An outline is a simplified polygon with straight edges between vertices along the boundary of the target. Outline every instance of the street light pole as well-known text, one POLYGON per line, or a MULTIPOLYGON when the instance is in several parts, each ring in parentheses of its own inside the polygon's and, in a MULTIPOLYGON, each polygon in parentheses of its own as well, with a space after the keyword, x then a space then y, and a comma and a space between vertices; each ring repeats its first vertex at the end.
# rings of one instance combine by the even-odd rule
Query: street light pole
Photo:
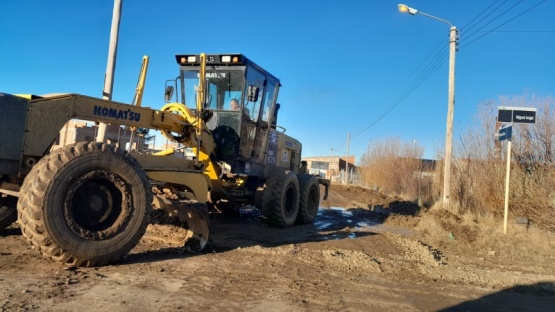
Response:
POLYGON ((455 96, 455 60, 457 41, 457 28, 450 23, 450 22, 407 6, 403 4, 399 4, 398 7, 401 12, 413 15, 420 14, 445 23, 449 24, 450 28, 449 45, 449 64, 448 87, 448 108, 446 126, 445 153, 444 165, 443 194, 442 201, 444 208, 448 208, 450 203, 450 181, 451 169, 452 147, 452 134, 454 114, 455 96))
MULTIPOLYGON (((110 101, 112 100, 113 85, 117 51, 118 43, 119 32, 119 28, 121 16, 122 0, 114 0, 113 16, 110 36, 110 40, 108 57, 107 68, 105 76, 104 86, 103 93, 103 99, 110 101)), ((100 122, 98 128, 98 132, 96 140, 98 142, 106 142, 106 138, 107 124, 100 122)))
POLYGON ((455 58, 456 52, 457 30, 455 26, 451 26, 450 33, 449 71, 448 96, 448 107, 446 127, 445 157, 444 166, 443 204, 444 208, 448 208, 450 203, 450 184, 452 149, 452 132, 454 115, 455 95, 455 58))

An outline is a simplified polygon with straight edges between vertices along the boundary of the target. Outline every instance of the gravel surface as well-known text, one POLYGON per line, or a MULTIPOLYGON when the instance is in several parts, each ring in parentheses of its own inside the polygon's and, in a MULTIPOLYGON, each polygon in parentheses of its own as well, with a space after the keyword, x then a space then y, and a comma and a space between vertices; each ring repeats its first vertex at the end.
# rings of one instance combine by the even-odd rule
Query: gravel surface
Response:
POLYGON ((457 216, 438 208, 424 209, 398 198, 359 188, 331 185, 329 199, 323 202, 315 224, 279 229, 266 226, 256 208, 244 207, 236 217, 210 216, 210 241, 202 253, 187 253, 182 245, 187 231, 173 224, 152 224, 138 246, 120 263, 97 268, 82 268, 70 267, 42 258, 24 239, 16 223, 0 234, 0 311, 313 311, 551 311, 555 305, 555 241, 552 234, 511 225, 509 235, 503 235, 499 224, 481 224, 457 216))

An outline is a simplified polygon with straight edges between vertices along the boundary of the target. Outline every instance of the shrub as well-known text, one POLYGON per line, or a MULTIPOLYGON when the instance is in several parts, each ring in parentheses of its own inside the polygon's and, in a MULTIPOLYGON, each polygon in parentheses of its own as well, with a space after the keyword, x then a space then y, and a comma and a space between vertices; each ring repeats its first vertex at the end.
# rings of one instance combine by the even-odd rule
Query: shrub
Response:
POLYGON ((370 143, 367 151, 362 157, 359 168, 362 179, 367 186, 380 188, 385 192, 402 196, 410 200, 426 198, 431 185, 431 181, 429 176, 422 173, 424 171, 422 159, 424 147, 415 142, 404 142, 399 138, 394 137, 376 141, 370 143))
POLYGON ((514 124, 513 129, 510 181, 509 218, 526 217, 541 228, 555 230, 555 179, 554 164, 555 120, 553 115, 555 104, 553 98, 522 97, 511 98, 503 97, 496 101, 491 100, 481 103, 474 124, 460 140, 454 148, 454 156, 452 164, 451 187, 451 204, 461 213, 471 213, 475 215, 502 215, 504 205, 507 143, 501 144, 494 135, 496 127, 497 106, 537 107, 537 124, 514 124))

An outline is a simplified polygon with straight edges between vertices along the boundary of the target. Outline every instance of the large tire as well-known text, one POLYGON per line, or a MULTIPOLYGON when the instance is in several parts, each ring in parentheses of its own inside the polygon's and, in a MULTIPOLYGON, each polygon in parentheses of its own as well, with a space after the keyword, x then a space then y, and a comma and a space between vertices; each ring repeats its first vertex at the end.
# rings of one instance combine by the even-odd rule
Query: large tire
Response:
POLYGON ((295 224, 299 209, 299 185, 296 177, 293 172, 282 170, 273 170, 266 180, 266 186, 262 195, 262 211, 268 223, 273 226, 282 227, 289 227, 295 224))
POLYGON ((319 184, 317 178, 309 174, 303 173, 296 175, 299 183, 300 195, 299 211, 296 223, 301 224, 308 224, 313 222, 317 215, 319 207, 320 193, 320 189, 319 184))
POLYGON ((17 202, 17 197, 9 196, 5 197, 0 197, 0 231, 3 230, 12 224, 17 220, 17 210, 16 206, 17 202))
POLYGON ((145 232, 152 212, 152 196, 150 184, 145 173, 137 162, 122 150, 105 144, 80 142, 57 150, 46 156, 37 163, 25 179, 20 191, 21 195, 18 202, 18 216, 23 235, 43 256, 61 262, 77 266, 100 266, 116 261, 129 252, 139 241, 145 232))

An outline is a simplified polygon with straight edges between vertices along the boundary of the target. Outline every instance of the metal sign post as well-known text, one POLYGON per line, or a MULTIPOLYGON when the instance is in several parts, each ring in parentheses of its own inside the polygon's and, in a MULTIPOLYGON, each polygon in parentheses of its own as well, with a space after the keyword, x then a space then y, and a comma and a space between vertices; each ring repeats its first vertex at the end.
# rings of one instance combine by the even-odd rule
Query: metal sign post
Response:
POLYGON ((504 221, 503 226, 504 234, 508 233, 507 232, 508 216, 508 203, 509 195, 510 173, 510 166, 512 143, 511 139, 512 135, 512 122, 503 126, 498 130, 498 137, 499 141, 507 140, 508 142, 506 162, 506 169, 505 190, 504 213, 504 221))
POLYGON ((499 141, 507 140, 508 142, 507 148, 506 167, 505 193, 504 204, 504 214, 503 231, 507 235, 508 217, 509 185, 510 185, 510 169, 511 159, 512 139, 511 141, 512 133, 513 123, 530 123, 534 124, 536 120, 536 108, 522 107, 498 107, 498 122, 504 122, 508 123, 501 127, 498 132, 499 141))
POLYGON ((504 217, 503 230, 505 235, 507 233, 508 219, 508 207, 509 195, 510 173, 510 165, 511 155, 512 143, 511 139, 508 139, 507 153, 506 172, 505 188, 504 209, 504 217))

